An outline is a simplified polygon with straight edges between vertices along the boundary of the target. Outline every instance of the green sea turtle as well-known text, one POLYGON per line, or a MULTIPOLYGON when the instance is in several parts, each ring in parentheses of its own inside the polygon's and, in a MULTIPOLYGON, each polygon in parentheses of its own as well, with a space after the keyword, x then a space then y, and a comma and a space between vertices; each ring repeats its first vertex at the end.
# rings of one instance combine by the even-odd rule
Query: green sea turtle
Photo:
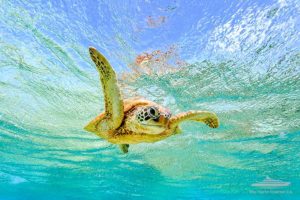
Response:
POLYGON ((100 76, 101 81, 104 94, 105 106, 105 111, 90 122, 83 128, 90 132, 92 132, 101 137, 114 144, 118 144, 124 153, 128 153, 129 144, 135 144, 144 142, 153 143, 164 139, 180 132, 179 125, 182 122, 188 120, 192 120, 205 123, 212 128, 217 128, 219 125, 218 117, 214 113, 206 111, 190 111, 178 114, 172 117, 169 110, 151 101, 136 98, 134 99, 123 100, 120 93, 115 72, 105 57, 94 48, 90 46, 89 51, 91 58, 95 64, 100 76))

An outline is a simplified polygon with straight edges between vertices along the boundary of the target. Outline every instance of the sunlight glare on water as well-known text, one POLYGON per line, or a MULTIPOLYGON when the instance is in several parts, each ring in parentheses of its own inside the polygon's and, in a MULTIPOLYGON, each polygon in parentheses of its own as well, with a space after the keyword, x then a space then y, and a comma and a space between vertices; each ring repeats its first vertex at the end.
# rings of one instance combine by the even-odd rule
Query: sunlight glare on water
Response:
POLYGON ((141 199, 295 199, 300 198, 300 136, 300 30, 299 21, 300 5, 298 0, 237 1, 206 0, 202 1, 126 1, 18 1, 0 0, 0 199, 141 199), (104 105, 98 74, 88 54, 88 46, 94 46, 107 57, 117 73, 123 98, 141 96, 169 108, 174 114, 190 110, 209 110, 218 114, 221 124, 219 129, 210 129, 202 124, 187 122, 182 125, 183 133, 153 144, 131 145, 129 153, 125 155, 115 146, 96 136, 83 130, 86 123, 103 111, 104 105), (263 180, 267 177, 289 183, 288 187, 258 188, 252 185, 263 180))

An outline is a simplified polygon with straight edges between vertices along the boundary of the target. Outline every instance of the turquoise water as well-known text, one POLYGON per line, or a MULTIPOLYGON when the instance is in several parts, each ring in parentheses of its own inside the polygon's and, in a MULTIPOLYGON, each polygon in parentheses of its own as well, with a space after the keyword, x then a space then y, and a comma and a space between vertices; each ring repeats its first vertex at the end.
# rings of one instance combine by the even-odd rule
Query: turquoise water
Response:
POLYGON ((298 0, 236 1, 217 0, 191 1, 115 1, 12 1, 0 0, 0 199, 196 199, 300 199, 300 32, 300 5, 298 0), (192 109, 213 111, 218 114, 221 124, 219 129, 211 129, 201 124, 189 122, 182 125, 183 133, 153 144, 131 145, 129 154, 123 155, 117 147, 82 129, 84 125, 103 110, 103 98, 97 72, 88 54, 88 46, 94 46, 106 56, 117 71, 124 98, 142 96, 166 106, 175 114, 192 109), (147 52, 151 59, 141 63, 138 59, 145 56, 147 52), (267 178, 274 179, 277 185, 266 185, 267 178), (265 186, 254 185, 264 180, 265 186))

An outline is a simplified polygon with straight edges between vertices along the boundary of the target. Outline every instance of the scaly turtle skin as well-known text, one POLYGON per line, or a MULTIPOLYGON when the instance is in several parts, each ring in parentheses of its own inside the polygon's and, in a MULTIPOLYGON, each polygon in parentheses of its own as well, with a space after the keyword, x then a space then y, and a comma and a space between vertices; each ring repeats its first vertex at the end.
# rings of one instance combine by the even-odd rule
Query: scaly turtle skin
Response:
POLYGON ((192 120, 204 123, 213 128, 217 128, 219 125, 218 117, 214 113, 206 111, 190 111, 178 114, 172 117, 169 110, 151 101, 140 99, 133 99, 123 100, 120 93, 115 72, 105 57, 94 48, 90 47, 89 49, 90 55, 100 75, 100 78, 104 94, 105 106, 105 112, 99 115, 84 127, 85 130, 92 132, 101 137, 114 144, 119 144, 121 149, 124 153, 128 153, 129 144, 135 144, 144 142, 153 143, 164 139, 180 132, 179 125, 182 122, 188 120, 192 120))

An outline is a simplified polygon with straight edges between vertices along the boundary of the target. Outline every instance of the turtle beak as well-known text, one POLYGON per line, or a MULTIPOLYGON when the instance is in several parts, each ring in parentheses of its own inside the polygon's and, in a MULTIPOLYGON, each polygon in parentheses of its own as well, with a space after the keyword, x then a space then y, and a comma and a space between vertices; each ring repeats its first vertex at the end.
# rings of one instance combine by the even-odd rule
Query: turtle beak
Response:
POLYGON ((168 119, 164 116, 162 115, 156 119, 153 119, 154 122, 150 123, 150 125, 159 126, 165 127, 168 121, 168 119))
POLYGON ((164 126, 167 124, 168 120, 169 119, 164 116, 165 115, 160 115, 159 120, 158 118, 158 123, 164 126))

